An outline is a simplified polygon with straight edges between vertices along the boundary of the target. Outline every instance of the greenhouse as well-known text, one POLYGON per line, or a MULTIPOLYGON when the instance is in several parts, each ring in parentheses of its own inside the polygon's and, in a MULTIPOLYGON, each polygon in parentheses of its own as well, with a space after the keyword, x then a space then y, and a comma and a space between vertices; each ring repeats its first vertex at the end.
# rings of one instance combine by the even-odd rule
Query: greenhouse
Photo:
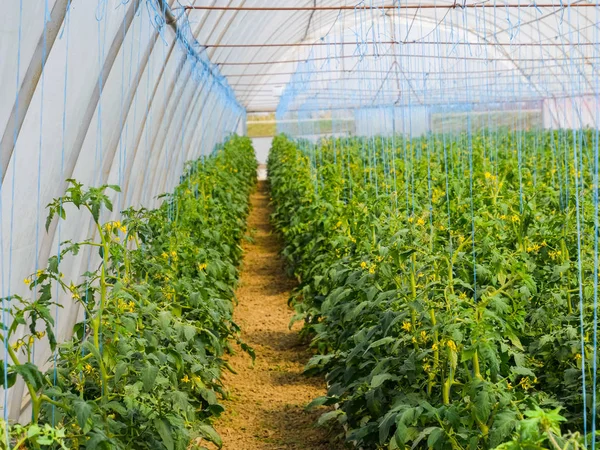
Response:
POLYGON ((594 449, 599 445, 598 314, 600 254, 600 3, 584 0, 4 0, 0 22, 0 255, 1 341, 0 449, 297 450, 385 449, 484 450, 594 449))

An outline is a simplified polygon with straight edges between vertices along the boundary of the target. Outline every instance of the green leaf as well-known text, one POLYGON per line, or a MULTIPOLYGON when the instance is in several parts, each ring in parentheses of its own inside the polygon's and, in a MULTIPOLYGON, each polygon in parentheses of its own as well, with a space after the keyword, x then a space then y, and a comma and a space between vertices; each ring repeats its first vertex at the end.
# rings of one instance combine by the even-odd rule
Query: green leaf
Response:
POLYGON ((511 369, 512 374, 525 376, 529 376, 535 378, 535 373, 531 370, 525 367, 517 366, 512 366, 511 369))
POLYGON ((147 392, 151 391, 154 386, 159 370, 158 366, 149 365, 141 371, 141 378, 143 385, 145 391, 147 392))
POLYGON ((475 397, 473 402, 474 412, 475 417, 481 422, 486 423, 491 413, 493 402, 492 396, 488 390, 484 387, 475 397))
POLYGON ((515 411, 503 411, 495 415, 492 427, 490 431, 490 446, 495 447, 499 445, 509 437, 519 422, 515 411))
POLYGON ((435 447, 438 442, 444 437, 444 432, 441 428, 435 427, 430 433, 428 438, 427 441, 427 445, 430 449, 431 448, 435 447))
POLYGON ((434 430, 439 429, 438 427, 429 427, 427 428, 426 428, 415 438, 411 447, 411 450, 414 450, 423 439, 431 434, 434 430))
POLYGON ((379 443, 384 444, 389 436, 389 432, 391 427, 396 421, 397 413, 391 412, 384 417, 379 426, 379 443))
POLYGON ((372 389, 374 389, 382 385, 385 381, 397 379, 398 378, 388 373, 384 373, 384 374, 375 375, 372 379, 370 385, 372 389))
POLYGON ((83 430, 86 426, 88 419, 90 419, 92 411, 92 406, 87 402, 83 400, 78 399, 73 402, 73 408, 75 412, 78 424, 83 430))
POLYGON ((128 369, 128 365, 125 361, 121 361, 116 365, 115 369, 114 378, 114 384, 118 384, 124 374, 127 373, 128 369))
POLYGON ((171 427, 169 423, 166 419, 162 418, 156 418, 154 421, 154 425, 162 441, 163 445, 169 450, 174 450, 175 446, 174 441, 172 435, 171 427))
POLYGON ((37 366, 29 362, 26 363, 12 366, 12 370, 16 373, 20 375, 28 385, 32 386, 35 391, 40 390, 44 382, 44 378, 37 366))
POLYGON ((27 432, 27 438, 30 439, 40 434, 41 430, 39 426, 35 424, 31 424, 28 429, 27 432))
POLYGON ((330 421, 338 418, 341 416, 345 416, 345 414, 341 409, 337 409, 337 410, 330 411, 321 415, 318 420, 318 425, 322 425, 330 421))
POLYGON ((208 440, 208 441, 212 442, 218 446, 218 448, 222 448, 223 444, 222 439, 213 427, 208 424, 200 424, 197 428, 198 433, 208 440))
POLYGON ((373 348, 374 348, 390 343, 395 341, 397 339, 394 337, 388 336, 375 341, 368 346, 367 351, 373 348))
POLYGON ((87 352, 91 353, 94 357, 99 363, 102 361, 102 357, 100 353, 91 341, 88 340, 84 342, 83 347, 87 352))
POLYGON ((59 261, 57 256, 53 256, 49 258, 48 263, 48 271, 55 274, 58 274, 58 271, 59 261))
POLYGON ((305 408, 306 410, 310 410, 320 406, 329 405, 335 404, 338 400, 338 399, 334 397, 324 396, 320 396, 311 401, 305 408))
POLYGON ((0 360, 0 386, 2 386, 6 388, 8 388, 12 387, 15 383, 17 378, 17 374, 12 371, 12 366, 8 365, 8 374, 5 378, 4 363, 4 362, 0 360), (7 381, 9 386, 5 386, 5 381, 7 381), (7 380, 4 379, 6 378, 7 380))
POLYGON ((191 325, 184 325, 183 328, 183 332, 184 336, 187 341, 191 341, 194 337, 196 334, 196 330, 195 326, 191 325))

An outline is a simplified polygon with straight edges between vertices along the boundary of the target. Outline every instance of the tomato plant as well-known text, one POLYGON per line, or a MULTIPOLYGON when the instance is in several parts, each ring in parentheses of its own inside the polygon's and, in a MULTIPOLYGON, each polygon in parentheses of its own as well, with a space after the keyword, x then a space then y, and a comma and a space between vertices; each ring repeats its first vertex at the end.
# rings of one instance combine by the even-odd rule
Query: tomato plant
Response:
MULTIPOLYGON (((219 399, 226 395, 219 375, 228 368, 226 354, 231 351, 230 343, 239 339, 239 328, 231 319, 238 268, 242 253, 239 243, 245 233, 250 193, 255 184, 256 162, 249 138, 232 137, 209 157, 188 163, 180 183, 172 194, 165 195, 162 206, 154 210, 131 208, 123 211, 121 221, 101 222, 102 212, 113 208, 107 191, 119 190, 118 186, 86 187, 71 179, 66 194, 50 203, 47 227, 54 219, 66 220, 67 204, 90 216, 96 228, 95 236, 83 242, 63 242, 60 254, 51 258, 48 267, 24 279, 34 294, 33 300, 10 296, 12 322, 2 333, 10 358, 6 375, 10 387, 20 376, 26 384, 32 407, 32 421, 26 425, 11 424, 1 443, 11 442, 11 448, 168 449, 204 448, 202 442, 210 441, 221 447, 221 439, 211 425, 211 419, 224 411, 219 399), (75 326, 72 339, 60 344, 54 338, 54 318, 49 311, 59 290, 85 309, 85 319, 75 326), (60 269, 62 260, 87 248, 97 254, 97 264, 75 281, 65 281, 60 269), (32 362, 32 347, 38 339, 48 339, 56 356, 56 365, 46 372, 32 362), (17 339, 17 330, 22 326, 29 330, 17 339)), ((240 341, 243 349, 253 354, 247 345, 240 341)))
POLYGON ((587 133, 587 146, 579 159, 559 131, 541 133, 491 133, 480 136, 425 136, 421 138, 345 138, 294 142, 281 135, 275 139, 269 161, 269 175, 275 211, 271 220, 286 241, 283 253, 300 284, 290 299, 316 352, 305 370, 325 374, 329 387, 328 394, 312 403, 340 405, 324 419, 338 420, 348 427, 347 439, 364 448, 428 447, 437 449, 516 448, 574 448, 584 444, 582 418, 592 407, 583 403, 582 380, 587 375, 586 391, 590 399, 592 311, 593 239, 585 240, 578 257, 578 240, 583 235, 593 236, 593 218, 592 180, 581 168, 592 164, 591 134, 587 133))

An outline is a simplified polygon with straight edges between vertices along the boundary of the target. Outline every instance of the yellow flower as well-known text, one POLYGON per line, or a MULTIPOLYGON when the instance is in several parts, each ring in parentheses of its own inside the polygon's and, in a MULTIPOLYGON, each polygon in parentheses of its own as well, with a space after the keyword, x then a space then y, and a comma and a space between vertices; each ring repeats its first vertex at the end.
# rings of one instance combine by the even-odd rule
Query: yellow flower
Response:
POLYGON ((93 370, 93 368, 90 364, 86 364, 83 369, 84 372, 88 374, 91 374, 93 370))
POLYGON ((184 383, 188 383, 190 380, 187 374, 180 380, 184 383))
POLYGON ((120 227, 120 230, 124 233, 128 232, 127 231, 127 227, 123 225, 123 226, 120 227))
POLYGON ((74 299, 77 300, 81 298, 79 294, 76 286, 71 282, 71 286, 70 284, 69 289, 71 291, 73 300, 74 299))
POLYGON ((415 220, 414 219, 413 217, 409 217, 408 220, 409 223, 411 223, 415 220))
POLYGON ((374 264, 370 266, 369 271, 370 274, 374 274, 376 270, 376 266, 374 264))
POLYGON ((489 172, 485 172, 485 174, 484 175, 486 179, 492 178, 492 174, 489 172))
POLYGON ((446 343, 447 347, 451 349, 451 350, 455 352, 457 351, 457 347, 453 340, 448 340, 446 343))
POLYGON ((523 378, 522 378, 519 383, 519 384, 524 390, 528 390, 531 389, 532 385, 531 381, 528 376, 523 378))
POLYGON ((361 262, 360 266, 362 269, 366 269, 368 266, 368 264, 367 263, 363 261, 364 262, 361 262))
POLYGON ((164 259, 168 259, 169 255, 165 252, 164 251, 161 255, 164 259))
POLYGON ((561 251, 559 250, 555 251, 551 251, 548 253, 551 259, 555 260, 559 258, 561 255, 561 251))
POLYGON ((402 327, 405 331, 410 332, 412 328, 412 324, 410 322, 406 321, 404 321, 402 327))
POLYGON ((31 279, 27 278, 24 279, 24 284, 29 285, 31 283, 31 279))
POLYGON ((174 250, 173 252, 172 250, 171 255, 173 258, 177 257, 177 254, 174 250))
POLYGON ((514 222, 515 223, 520 221, 520 219, 518 215, 513 215, 511 218, 512 222, 514 222))
POLYGON ((43 331, 40 331, 36 332, 36 336, 39 340, 40 339, 44 337, 46 333, 43 331))
POLYGON ((577 360, 581 360, 582 359, 582 355, 579 353, 578 352, 575 356, 576 361, 577 360))
POLYGON ((207 263, 201 263, 203 264, 198 264, 198 270, 201 271, 205 270, 207 267, 207 263))
POLYGON ((425 224, 425 220, 423 218, 419 218, 417 222, 418 225, 423 226, 425 224))
POLYGON ((465 300, 463 299, 467 299, 467 296, 465 292, 462 292, 459 294, 459 298, 465 300))
POLYGON ((423 341, 427 341, 428 337, 426 331, 422 330, 420 334, 421 338, 423 341))
POLYGON ((439 346, 438 343, 433 343, 432 348, 433 352, 434 351, 438 350, 439 346))

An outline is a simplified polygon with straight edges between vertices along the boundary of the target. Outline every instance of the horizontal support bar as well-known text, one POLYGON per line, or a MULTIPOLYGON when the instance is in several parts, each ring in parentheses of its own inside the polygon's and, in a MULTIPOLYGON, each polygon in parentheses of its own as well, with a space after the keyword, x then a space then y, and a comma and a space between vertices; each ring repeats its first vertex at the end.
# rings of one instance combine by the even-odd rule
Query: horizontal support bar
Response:
MULTIPOLYGON (((487 74, 500 73, 520 72, 521 68, 505 68, 501 69, 497 69, 481 70, 464 72, 452 71, 431 71, 427 72, 421 71, 400 71, 399 73, 403 75, 448 74, 466 74, 483 73, 487 74)), ((357 75, 365 73, 374 73, 381 74, 382 70, 374 70, 368 69, 362 70, 358 67, 357 69, 339 70, 331 70, 315 71, 311 73, 316 76, 335 73, 357 75)), ((294 75, 298 72, 264 72, 262 73, 251 73, 233 74, 227 75, 227 78, 265 77, 286 76, 294 75)), ((535 70, 544 70, 552 68, 564 67, 564 64, 546 64, 534 67, 529 66, 525 69, 529 72, 535 70)), ((349 79, 341 76, 335 79, 340 80, 349 79)), ((310 81, 322 81, 317 78, 310 81)), ((535 75, 534 73, 529 73, 529 77, 535 75)), ((274 84, 282 84, 281 82, 274 84)))
POLYGON ((223 11, 256 11, 263 12, 272 11, 276 12, 284 11, 295 12, 306 11, 310 12, 317 11, 344 11, 377 10, 427 9, 454 9, 477 8, 555 8, 560 9, 572 7, 598 7, 595 3, 580 2, 572 3, 532 3, 528 4, 514 3, 499 4, 479 3, 462 4, 458 2, 450 4, 417 4, 395 5, 369 6, 365 5, 355 6, 342 5, 338 6, 276 7, 256 7, 234 6, 184 6, 184 10, 203 10, 210 11, 214 10, 223 11))
MULTIPOLYGON (((358 59, 363 58, 406 57, 436 60, 466 60, 486 62, 507 62, 514 63, 515 61, 524 62, 557 61, 565 61, 574 62, 579 59, 588 63, 591 60, 598 60, 600 57, 584 57, 572 58, 568 57, 560 58, 496 58, 474 57, 466 57, 460 56, 404 54, 393 54, 385 53, 379 55, 375 54, 355 55, 345 55, 333 57, 322 57, 302 59, 285 60, 263 61, 233 62, 214 62, 219 66, 236 66, 259 65, 289 64, 296 63, 307 63, 313 61, 328 61, 335 62, 336 60, 353 58, 358 59)), ((524 70, 528 69, 525 66, 524 70)))
POLYGON ((327 46, 333 46, 352 45, 356 46, 387 45, 406 45, 411 44, 426 45, 477 46, 485 46, 496 47, 500 46, 517 47, 566 47, 571 46, 575 47, 590 46, 598 46, 600 44, 592 42, 578 43, 550 42, 528 42, 514 43, 510 42, 504 43, 472 42, 448 41, 421 41, 414 40, 410 41, 390 41, 368 42, 337 42, 333 43, 323 42, 306 43, 302 42, 296 43, 272 43, 250 44, 246 43, 228 44, 209 44, 203 45, 207 48, 259 48, 282 47, 304 47, 327 46))

